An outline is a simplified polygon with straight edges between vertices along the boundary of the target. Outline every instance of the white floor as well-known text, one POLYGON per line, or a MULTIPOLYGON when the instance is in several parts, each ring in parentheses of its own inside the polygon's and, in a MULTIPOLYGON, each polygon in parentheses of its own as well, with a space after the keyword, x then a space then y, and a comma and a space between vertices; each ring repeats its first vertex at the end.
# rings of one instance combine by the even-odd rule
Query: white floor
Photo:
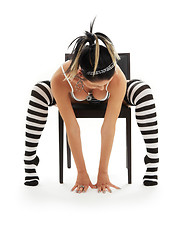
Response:
MULTIPOLYGON (((1 31, 0 58, 1 68, 0 72, 1 86, 0 100, 1 104, 0 131, 1 148, 0 161, 1 165, 0 180, 0 239, 5 240, 58 240, 84 239, 89 240, 97 239, 150 240, 168 239, 183 240, 182 220, 183 212, 183 176, 182 139, 183 130, 182 97, 182 84, 183 74, 182 69, 183 43, 182 24, 182 0, 158 1, 133 0, 127 1, 116 0, 111 2, 94 0, 90 3, 82 0, 57 1, 1 1, 0 7, 1 31), (121 190, 112 189, 112 193, 98 194, 96 190, 89 189, 85 194, 77 194, 70 191, 76 181, 76 168, 72 158, 72 169, 67 169, 64 163, 64 184, 60 185, 58 179, 58 127, 57 109, 50 110, 47 124, 39 144, 38 154, 40 161, 38 172, 40 179, 40 185, 34 188, 24 187, 24 167, 23 163, 25 119, 30 93, 34 84, 43 80, 51 79, 52 75, 64 61, 64 55, 70 42, 75 38, 89 30, 89 23, 97 15, 94 32, 101 32, 110 37, 114 44, 117 52, 130 52, 131 60, 131 79, 141 79, 147 82, 153 89, 159 120, 159 152, 160 156, 159 177, 159 186, 148 188, 142 185, 142 180, 145 170, 143 159, 145 152, 145 147, 133 114, 132 121, 132 185, 127 184, 127 172, 125 168, 125 123, 119 120, 109 164, 109 176, 112 183, 120 186, 121 190)), ((100 153, 100 138, 99 134, 101 122, 87 120, 84 124, 81 120, 83 151, 88 172, 92 182, 96 183, 97 172, 100 153)))
MULTIPOLYGON (((182 225, 183 203, 181 194, 182 190, 182 165, 181 160, 178 155, 173 155, 173 151, 167 152, 165 146, 160 143, 162 152, 159 171, 159 185, 156 187, 146 187, 142 185, 142 180, 145 169, 143 159, 145 152, 142 138, 133 118, 132 123, 133 138, 132 143, 133 150, 132 153, 133 161, 132 182, 131 186, 127 184, 127 172, 125 166, 125 127, 124 120, 119 120, 109 164, 109 174, 111 182, 121 188, 121 190, 112 189, 112 193, 100 194, 95 190, 89 189, 85 194, 79 194, 70 191, 75 183, 76 177, 76 168, 72 157, 72 168, 67 170, 66 163, 66 155, 64 161, 64 184, 59 184, 58 177, 58 134, 56 124, 58 119, 54 117, 58 110, 54 109, 50 114, 47 125, 42 136, 39 147, 38 154, 41 160, 38 170, 40 181, 40 185, 36 187, 27 187, 23 185, 24 177, 22 153, 23 153, 23 135, 19 144, 20 150, 14 138, 14 146, 10 149, 8 154, 11 161, 2 161, 1 180, 1 191, 0 208, 1 228, 0 235, 2 240, 17 239, 35 240, 42 239, 99 239, 103 238, 112 239, 139 239, 143 240, 147 239, 182 239, 183 235, 181 227, 182 225), (172 165, 173 160, 177 160, 177 164, 172 165)), ((96 183, 97 172, 99 159, 100 139, 97 140, 96 134, 100 127, 99 120, 88 120, 90 128, 85 132, 86 125, 79 119, 82 130, 83 153, 86 159, 86 164, 92 183, 96 183), (89 135, 92 142, 89 146, 89 135), (99 121, 97 125, 95 121, 99 121)))
POLYGON ((1 186, 1 230, 0 235, 5 239, 50 239, 98 239, 102 238, 113 239, 120 239, 124 237, 126 239, 147 239, 160 239, 164 238, 175 239, 182 239, 182 204, 183 200, 180 194, 180 186, 174 182, 166 184, 167 179, 163 181, 161 176, 160 186, 149 188, 142 186, 141 182, 136 180, 132 185, 126 185, 125 180, 120 175, 116 176, 112 175, 111 179, 113 183, 121 187, 121 190, 113 190, 112 194, 108 193, 104 194, 98 194, 96 190, 89 189, 87 193, 83 194, 79 194, 69 191, 74 183, 74 179, 75 175, 72 170, 68 170, 64 185, 59 184, 56 178, 42 178, 39 186, 34 188, 25 187, 21 182, 10 180, 1 186))

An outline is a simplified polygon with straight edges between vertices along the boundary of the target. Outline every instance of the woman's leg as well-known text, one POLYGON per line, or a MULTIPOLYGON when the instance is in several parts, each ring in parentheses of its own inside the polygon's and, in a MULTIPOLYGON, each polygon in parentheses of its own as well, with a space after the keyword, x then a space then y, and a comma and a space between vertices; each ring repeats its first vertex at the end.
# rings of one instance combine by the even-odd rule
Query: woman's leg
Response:
POLYGON ((146 146, 147 154, 144 159, 147 168, 143 181, 144 185, 148 186, 157 185, 158 183, 158 175, 157 175, 159 159, 158 152, 158 127, 156 109, 151 88, 144 82, 140 80, 130 80, 127 84, 127 89, 125 99, 129 104, 135 106, 135 112, 137 123, 139 127, 144 140, 146 146))
POLYGON ((38 83, 34 86, 34 87, 31 93, 31 97, 29 103, 26 120, 26 128, 25 153, 24 157, 25 171, 25 183, 23 184, 30 186, 34 186, 38 185, 39 181, 39 178, 36 172, 36 168, 39 163, 39 159, 37 155, 36 154, 37 148, 41 135, 46 123, 48 114, 48 106, 52 106, 52 105, 56 104, 51 91, 50 85, 50 81, 43 81, 38 83))

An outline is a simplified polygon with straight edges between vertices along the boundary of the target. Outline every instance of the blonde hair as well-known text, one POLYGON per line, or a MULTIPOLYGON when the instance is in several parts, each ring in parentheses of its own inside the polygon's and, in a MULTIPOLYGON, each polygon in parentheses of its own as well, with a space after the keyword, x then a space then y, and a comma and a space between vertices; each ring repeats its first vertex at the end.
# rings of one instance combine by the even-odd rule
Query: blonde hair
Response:
POLYGON ((116 59, 119 60, 120 60, 120 57, 116 51, 112 43, 110 42, 112 41, 110 41, 101 35, 100 34, 100 39, 104 42, 108 50, 111 57, 112 61, 114 64, 115 66, 117 61, 116 60, 116 59))
MULTIPOLYGON (((85 46, 85 41, 83 41, 83 42, 79 48, 78 52, 75 58, 76 59, 72 59, 75 61, 72 61, 70 67, 67 69, 66 74, 68 73, 68 79, 73 80, 73 78, 77 75, 77 71, 79 66, 79 58, 81 54, 84 44, 85 46), (69 72, 68 70, 69 68, 69 72)), ((66 79, 65 77, 64 82, 66 79)))
MULTIPOLYGON (((72 56, 71 63, 69 67, 66 71, 67 77, 72 81, 77 74, 78 69, 81 56, 84 50, 91 51, 91 49, 95 49, 94 62, 94 66, 93 66, 90 53, 89 54, 89 61, 93 71, 93 76, 91 77, 94 77, 97 70, 98 65, 100 57, 100 50, 99 39, 103 42, 106 47, 114 65, 115 67, 117 60, 121 59, 115 50, 115 49, 112 42, 107 36, 102 33, 98 32, 96 33, 92 33, 93 25, 96 18, 95 17, 92 23, 90 23, 90 32, 86 31, 85 30, 85 35, 83 36, 78 37, 71 42, 68 48, 76 41, 76 42, 73 49, 71 54, 72 56), (89 43, 89 46, 85 44, 89 43)), ((64 82, 66 79, 65 77, 64 82)))

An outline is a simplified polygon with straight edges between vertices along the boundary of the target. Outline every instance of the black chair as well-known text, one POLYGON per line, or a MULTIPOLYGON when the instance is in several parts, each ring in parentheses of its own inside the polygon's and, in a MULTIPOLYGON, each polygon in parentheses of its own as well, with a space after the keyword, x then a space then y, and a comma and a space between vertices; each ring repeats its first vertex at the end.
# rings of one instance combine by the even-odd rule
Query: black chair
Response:
MULTIPOLYGON (((97 104, 85 104, 73 103, 72 106, 76 116, 76 118, 104 118, 105 113, 107 105, 107 103, 97 104)), ((131 169, 131 108, 126 106, 123 103, 119 117, 120 118, 126 118, 126 166, 128 170, 128 184, 131 184, 132 180, 131 169)), ((59 112, 58 111, 59 119, 59 179, 60 183, 63 183, 63 154, 64 148, 63 150, 64 140, 64 122, 59 112)), ((130 79, 130 54, 128 53, 121 53, 119 55, 121 59, 118 62, 119 67, 121 68, 126 77, 126 79, 130 79)), ((67 152, 67 167, 71 169, 71 151, 69 146, 67 137, 67 133, 66 132, 67 152)), ((71 54, 65 54, 65 61, 69 60, 71 58, 71 54)))

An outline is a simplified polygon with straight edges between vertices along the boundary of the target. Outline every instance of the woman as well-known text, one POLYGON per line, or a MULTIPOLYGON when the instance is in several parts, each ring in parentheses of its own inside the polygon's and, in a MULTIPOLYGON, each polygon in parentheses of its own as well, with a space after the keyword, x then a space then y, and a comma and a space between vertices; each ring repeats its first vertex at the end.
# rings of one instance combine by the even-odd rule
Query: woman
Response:
POLYGON ((158 156, 158 131, 156 111, 155 105, 151 89, 146 83, 140 80, 126 80, 125 76, 117 64, 119 57, 115 50, 111 40, 105 35, 101 33, 92 33, 93 26, 95 19, 90 25, 90 32, 85 31, 85 35, 79 37, 72 41, 69 47, 75 42, 72 54, 72 59, 64 63, 55 73, 50 81, 42 81, 36 84, 32 90, 28 110, 26 121, 26 146, 24 159, 26 176, 25 179, 25 185, 30 186, 36 186, 40 182, 36 172, 36 168, 39 162, 39 158, 36 154, 38 143, 47 120, 49 106, 57 105, 60 113, 65 123, 69 143, 78 172, 76 183, 72 189, 79 193, 86 192, 89 186, 105 193, 106 190, 111 191, 110 187, 119 188, 110 182, 108 174, 108 165, 114 137, 115 133, 115 126, 121 109, 122 103, 135 107, 135 116, 146 146, 147 153, 144 159, 147 169, 143 179, 144 186, 153 186, 158 184, 158 176, 157 176, 159 157, 158 156), (101 153, 97 182, 94 186, 91 182, 87 172, 82 151, 80 133, 80 129, 71 104, 79 101, 81 104, 99 104, 103 102, 107 102, 107 106, 105 115, 101 130, 101 153), (104 45, 98 44, 100 40, 104 45))

